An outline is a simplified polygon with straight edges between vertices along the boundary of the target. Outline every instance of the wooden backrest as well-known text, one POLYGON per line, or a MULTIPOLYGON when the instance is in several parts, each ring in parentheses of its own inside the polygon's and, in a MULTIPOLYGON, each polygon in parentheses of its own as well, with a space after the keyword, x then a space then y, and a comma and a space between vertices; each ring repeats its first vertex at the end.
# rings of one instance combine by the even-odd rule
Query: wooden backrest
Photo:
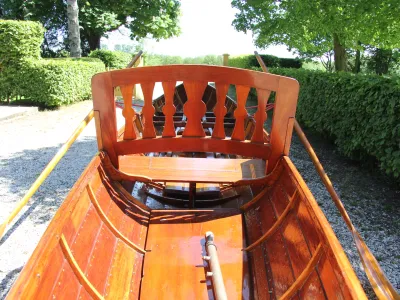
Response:
POLYGON ((272 170, 280 156, 288 154, 290 143, 299 87, 296 80, 276 75, 241 69, 215 66, 195 65, 170 65, 119 70, 97 74, 92 78, 92 89, 99 149, 104 150, 108 153, 114 165, 118 168, 118 155, 125 155, 137 153, 177 151, 198 152, 217 152, 242 155, 268 159, 268 170, 272 170), (173 120, 173 116, 176 110, 173 104, 174 89, 178 81, 183 81, 188 98, 183 110, 187 120, 186 126, 181 136, 176 136, 173 120), (215 115, 215 125, 212 131, 212 136, 206 136, 202 123, 202 119, 206 112, 206 106, 201 99, 208 82, 214 82, 217 90, 217 103, 213 111, 215 115), (153 118, 155 111, 152 101, 155 82, 161 82, 166 99, 163 111, 165 118, 165 125, 161 136, 157 136, 153 122, 153 118), (227 138, 224 129, 224 117, 226 113, 225 98, 230 84, 235 85, 237 96, 237 108, 234 113, 235 121, 235 126, 231 137, 227 138), (256 89, 258 101, 258 110, 255 115, 256 124, 251 140, 245 140, 245 131, 244 124, 247 113, 245 105, 251 87, 256 89), (143 120, 143 131, 140 137, 134 129, 135 113, 131 106, 133 88, 135 84, 140 84, 144 95, 143 120), (114 94, 114 87, 120 87, 124 100, 123 115, 125 119, 125 130, 122 141, 117 140, 116 112, 114 94), (267 115, 264 108, 272 91, 276 92, 275 105, 269 144, 265 143, 263 135, 263 128, 267 115))

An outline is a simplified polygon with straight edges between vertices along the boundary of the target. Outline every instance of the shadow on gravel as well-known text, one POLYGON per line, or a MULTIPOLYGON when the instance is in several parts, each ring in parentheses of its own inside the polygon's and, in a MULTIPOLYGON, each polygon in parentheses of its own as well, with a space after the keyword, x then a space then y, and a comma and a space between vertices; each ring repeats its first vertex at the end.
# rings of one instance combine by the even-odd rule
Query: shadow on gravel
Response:
MULTIPOLYGON (((0 247, 7 239, 18 227, 21 223, 29 217, 32 222, 36 224, 41 224, 49 221, 54 215, 54 214, 75 182, 96 153, 97 151, 97 143, 95 137, 85 137, 80 140, 75 142, 56 167, 27 204, 28 209, 21 214, 16 220, 17 220, 8 230, 6 234, 0 241, 0 247)), ((27 150, 16 153, 8 159, 0 161, 0 182, 4 182, 8 188, 8 193, 18 195, 17 199, 9 200, 13 202, 12 208, 20 200, 48 163, 53 157, 62 145, 61 143, 58 147, 48 147, 32 150, 27 150)))
POLYGON ((5 299, 6 296, 9 290, 5 287, 10 287, 14 282, 18 276, 21 271, 23 267, 19 267, 7 273, 3 280, 0 283, 0 299, 5 299))
MULTIPOLYGON (((378 170, 370 170, 359 163, 348 160, 338 153, 335 146, 320 136, 305 130, 307 136, 339 195, 353 223, 377 259, 388 278, 396 289, 400 291, 400 188, 392 180, 386 177, 378 170)), ((321 181, 306 151, 294 133, 290 153, 290 157, 310 189, 331 225, 343 247, 367 294, 369 299, 377 299, 363 271, 352 237, 344 223, 341 216, 321 181)))

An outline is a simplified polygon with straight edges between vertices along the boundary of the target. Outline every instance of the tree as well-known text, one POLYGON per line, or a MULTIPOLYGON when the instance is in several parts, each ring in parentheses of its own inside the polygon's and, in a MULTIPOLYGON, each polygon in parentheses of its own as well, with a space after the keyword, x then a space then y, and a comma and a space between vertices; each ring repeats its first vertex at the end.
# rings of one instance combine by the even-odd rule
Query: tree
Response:
POLYGON ((79 21, 78 17, 79 11, 77 0, 67 0, 67 5, 68 27, 68 36, 70 47, 70 56, 73 57, 81 57, 81 43, 80 38, 79 21))
MULTIPOLYGON (((124 25, 130 30, 132 39, 138 40, 147 37, 158 39, 168 38, 173 36, 177 36, 180 32, 178 21, 180 13, 180 4, 179 0, 154 0, 150 1, 134 0, 104 1, 106 0, 77 0, 79 8, 79 21, 81 28, 81 40, 83 52, 100 48, 100 39, 109 32, 115 30, 124 25)), ((13 19, 27 19, 40 21, 48 31, 46 37, 48 45, 56 44, 60 38, 66 38, 67 26, 68 21, 66 15, 66 1, 40 0, 0 0, 0 18, 13 19)))
POLYGON ((233 0, 231 5, 239 10, 233 23, 236 30, 243 31, 252 30, 255 37, 255 45, 262 48, 275 44, 284 44, 300 53, 312 53, 316 56, 320 56, 332 50, 334 51, 335 68, 338 72, 347 70, 347 60, 346 49, 358 49, 360 44, 374 45, 378 47, 398 47, 400 43, 400 28, 399 24, 400 8, 396 0, 312 0, 254 0, 250 1, 242 0, 233 0))

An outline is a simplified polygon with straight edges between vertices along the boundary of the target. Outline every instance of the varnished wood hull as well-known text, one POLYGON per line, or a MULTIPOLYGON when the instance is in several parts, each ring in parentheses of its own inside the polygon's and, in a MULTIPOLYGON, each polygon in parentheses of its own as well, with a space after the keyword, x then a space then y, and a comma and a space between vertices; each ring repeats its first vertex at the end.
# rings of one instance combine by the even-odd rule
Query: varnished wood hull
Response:
POLYGON ((303 298, 334 299, 363 299, 365 295, 339 243, 326 219, 289 158, 284 157, 275 172, 280 173, 273 185, 265 188, 241 209, 235 208, 226 208, 199 210, 151 210, 134 200, 104 173, 100 158, 96 156, 73 188, 54 218, 35 251, 8 295, 8 299, 46 299, 50 298, 75 299, 83 298, 136 299, 205 299, 212 298, 211 282, 207 279, 202 257, 204 253, 204 233, 210 229, 215 233, 223 276, 229 299, 257 299, 278 298, 287 295, 303 298), (250 251, 241 251, 266 234, 265 240, 250 251))
MULTIPOLYGON (((112 169, 102 154, 98 154, 92 161, 74 186, 51 222, 47 230, 8 295, 8 299, 203 299, 214 299, 211 279, 206 276, 209 270, 202 258, 206 253, 204 235, 208 231, 213 231, 224 282, 228 299, 366 299, 365 295, 355 274, 333 231, 302 178, 288 157, 283 156, 263 184, 253 184, 229 185, 205 181, 197 186, 198 207, 194 209, 175 209, 188 206, 190 178, 186 183, 157 180, 144 183, 126 175, 136 170, 131 162, 136 156, 121 156, 119 162, 119 173, 112 169)), ((243 156, 210 152, 169 152, 150 153, 152 157, 206 157, 212 160, 246 158, 243 156)), ((174 121, 181 122, 177 128, 185 126, 185 120, 179 112, 185 102, 183 92, 177 88, 174 100, 178 112, 174 121)), ((224 121, 226 135, 230 136, 233 130, 229 123, 236 104, 227 98, 228 113, 224 121)), ((203 99, 209 112, 215 105, 215 90, 208 88, 203 99)), ((251 138, 255 119, 247 117, 246 139, 251 138)), ((161 132, 165 122, 162 115, 154 119, 155 131, 161 132)), ((163 100, 162 96, 155 102, 156 111, 162 112, 163 100)), ((136 132, 141 133, 141 117, 135 123, 136 132)), ((268 134, 264 131, 264 141, 270 140, 268 134)), ((203 124, 214 121, 205 117, 203 124)), ((125 132, 123 128, 118 134, 121 138, 125 132)), ((213 135, 211 125, 208 134, 213 135)), ((186 165, 186 172, 191 172, 186 165)))

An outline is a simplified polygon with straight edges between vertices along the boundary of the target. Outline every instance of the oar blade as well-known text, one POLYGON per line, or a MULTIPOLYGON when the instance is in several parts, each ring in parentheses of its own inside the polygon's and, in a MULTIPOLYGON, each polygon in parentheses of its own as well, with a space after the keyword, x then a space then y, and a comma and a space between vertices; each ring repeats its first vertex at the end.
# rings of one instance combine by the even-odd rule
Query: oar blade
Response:
POLYGON ((357 231, 353 231, 352 234, 363 265, 365 271, 375 293, 379 299, 400 299, 399 295, 384 274, 374 256, 369 249, 357 231))

